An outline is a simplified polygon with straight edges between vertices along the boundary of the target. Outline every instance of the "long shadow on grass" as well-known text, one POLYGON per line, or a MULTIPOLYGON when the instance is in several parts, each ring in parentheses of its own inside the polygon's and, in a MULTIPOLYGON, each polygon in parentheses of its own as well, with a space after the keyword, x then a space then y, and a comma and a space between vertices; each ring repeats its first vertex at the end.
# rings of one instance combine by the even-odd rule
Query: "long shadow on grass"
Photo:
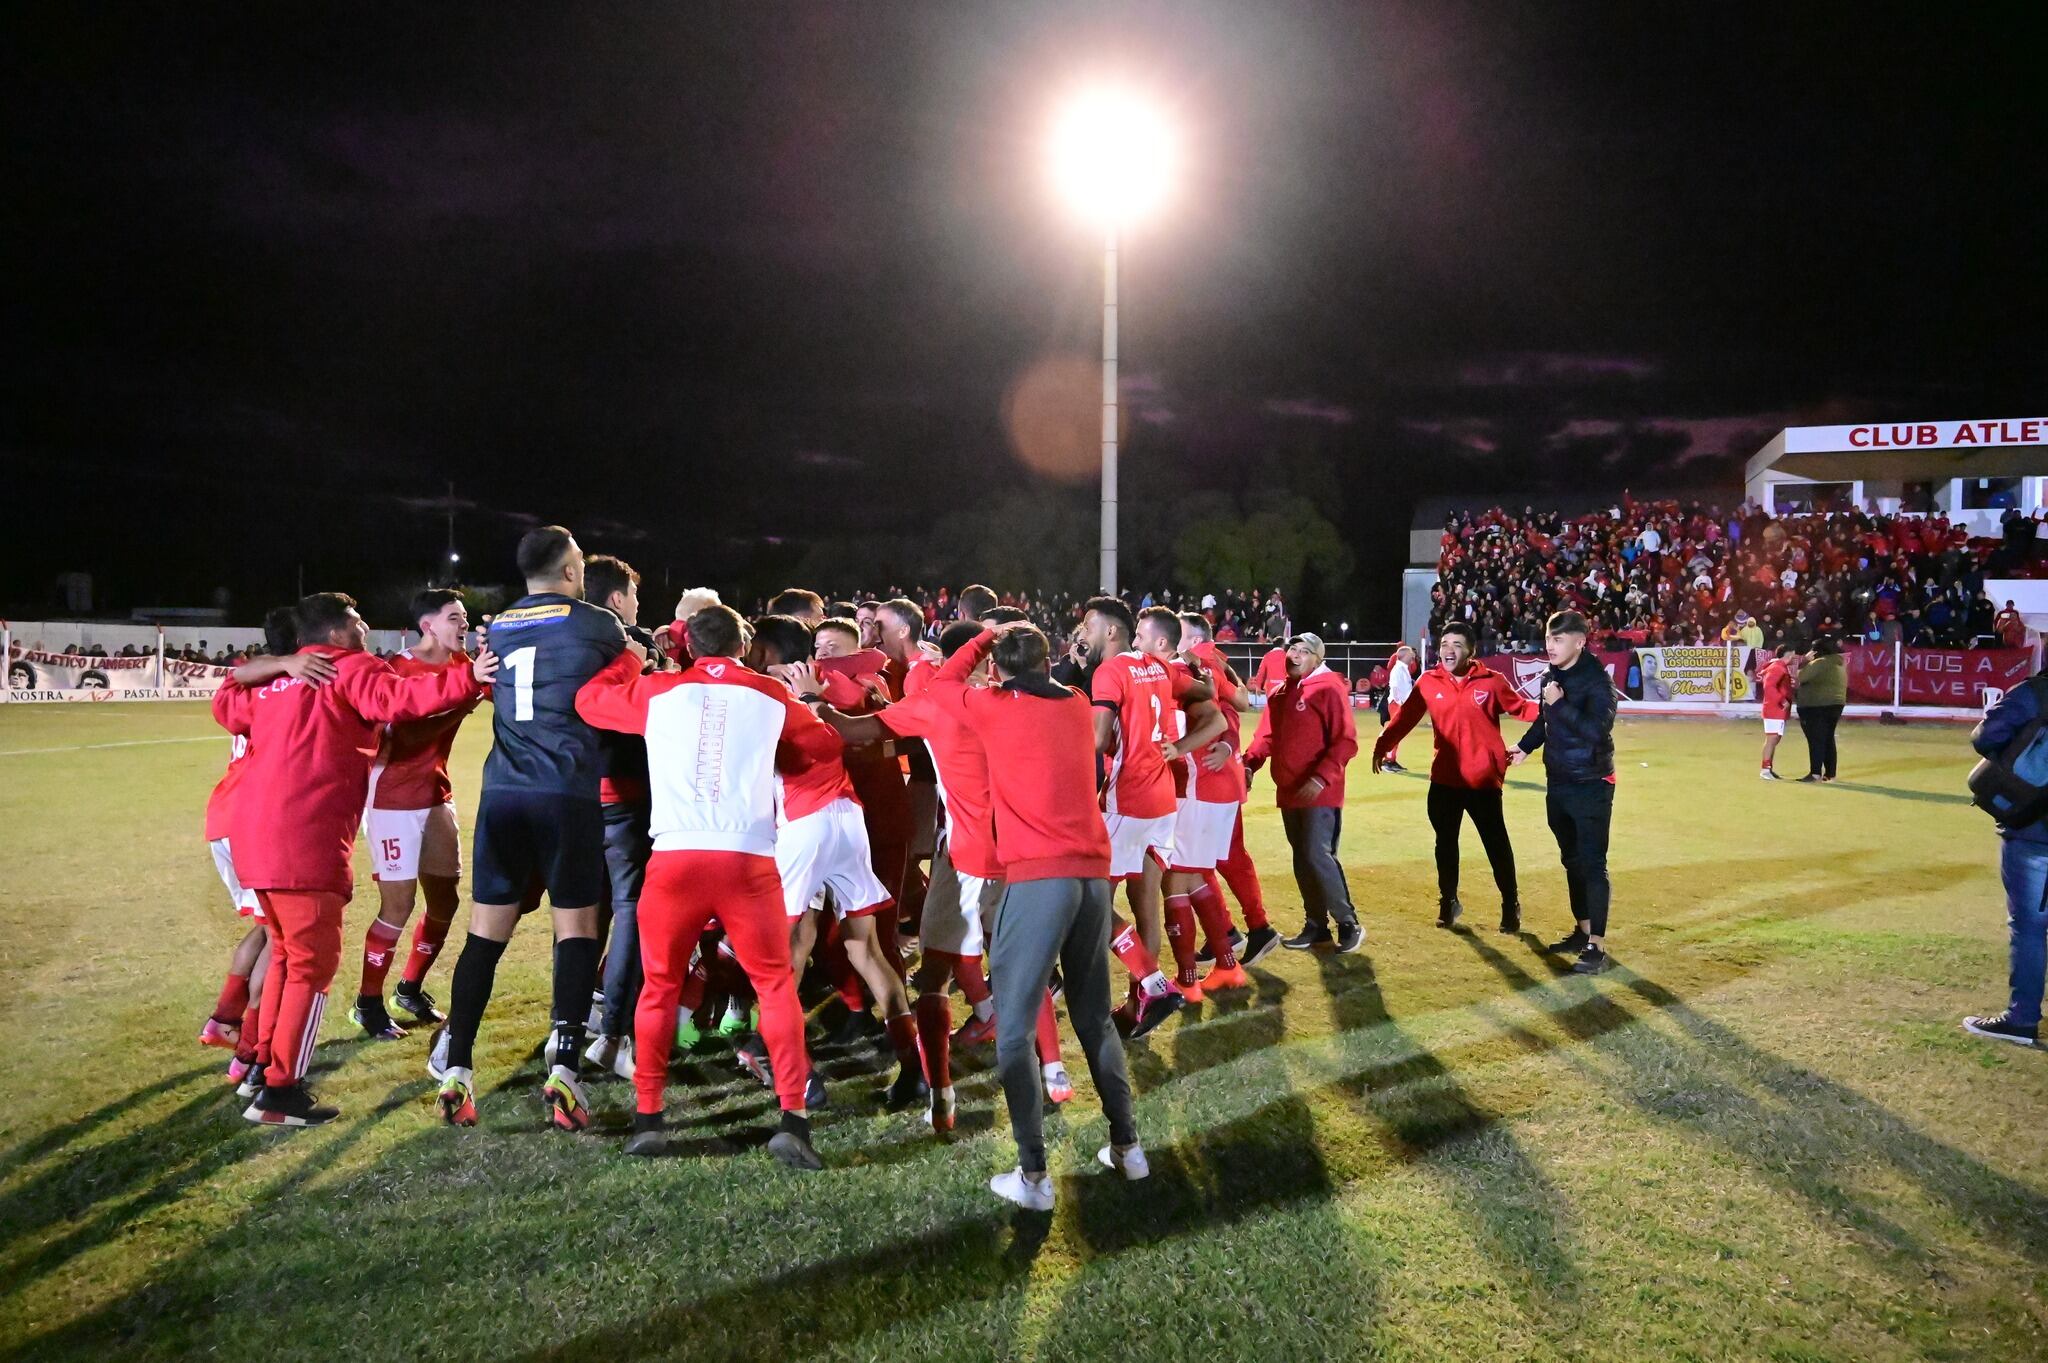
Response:
MULTIPOLYGON (((150 1099, 201 1077, 210 1075, 217 1079, 225 1067, 225 1061, 208 1064, 160 1079, 74 1120, 36 1135, 0 1155, 0 1169, 14 1169, 22 1163, 56 1151, 150 1099)), ((9 1225, 4 1217, 0 1215, 0 1226, 9 1225)))
MULTIPOLYGON (((1338 1089, 1397 1157, 1407 1161, 1428 1160, 1430 1169, 1448 1182, 1454 1202, 1476 1232, 1480 1248, 1508 1281, 1551 1306, 1578 1297, 1583 1278, 1569 1251, 1572 1240, 1561 1195, 1501 1121, 1501 1115, 1476 1101, 1445 1062, 1405 1031, 1388 1013, 1378 982, 1358 966, 1360 958, 1318 953, 1318 961, 1341 1031, 1382 1029, 1417 1052, 1410 1060, 1368 1071, 1359 1086, 1340 1085, 1338 1089), (1490 1137, 1486 1161, 1467 1160, 1444 1148, 1485 1133, 1490 1137), (1501 1196, 1503 1182, 1512 1194, 1501 1196)), ((1627 1019, 1601 1019, 1610 1026, 1627 1019)))
POLYGON ((1876 795, 1899 800, 1957 805, 1968 805, 1972 803, 1971 797, 1966 794, 1918 790, 1843 781, 1838 779, 1835 783, 1836 789, 1876 795))
MULTIPOLYGON (((1636 1015, 1607 997, 1551 1017, 1580 1043, 1601 1042, 1599 1053, 1631 1066, 1630 1083, 1590 1070, 1587 1076, 1661 1123, 1671 1123, 1707 1138, 1800 1197, 1892 1249, 1922 1262, 1930 1252, 1917 1236, 1845 1186, 1859 1163, 1885 1163, 1988 1236, 1998 1237, 2036 1260, 2048 1254, 2048 1197, 1915 1129, 1885 1107, 1825 1077, 1765 1052, 1694 1010, 1671 990, 1623 966, 1613 976, 1631 993, 1662 1013, 1697 1045, 1686 1047, 1655 1031, 1629 1030, 1613 1019, 1637 1020, 1636 1015), (1744 1072, 1780 1102, 1773 1106, 1757 1100, 1739 1081, 1744 1072)), ((1518 992, 1543 981, 1475 938, 1469 945, 1518 992)))
MULTIPOLYGON (((215 1250, 235 1237, 260 1237, 260 1211, 193 1249, 120 1299, 57 1328, 29 1338, 0 1340, 0 1363, 39 1363, 65 1356, 102 1360, 109 1356, 124 1357, 147 1350, 169 1357, 183 1357, 200 1349, 194 1337, 213 1323, 221 1298, 237 1286, 217 1271, 215 1250)), ((271 1204, 298 1192, 331 1167, 375 1127, 376 1121, 363 1119, 325 1136, 323 1146, 264 1191, 260 1203, 271 1204)), ((305 1140, 306 1135, 292 1134, 283 1139, 305 1140)))

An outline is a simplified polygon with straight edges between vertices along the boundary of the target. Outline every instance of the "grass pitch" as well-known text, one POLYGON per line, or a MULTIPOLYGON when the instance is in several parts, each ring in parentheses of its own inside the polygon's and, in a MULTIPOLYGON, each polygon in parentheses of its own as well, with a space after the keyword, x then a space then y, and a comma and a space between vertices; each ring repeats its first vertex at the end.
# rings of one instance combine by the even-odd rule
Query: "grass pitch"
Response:
MULTIPOLYGON (((993 1074, 963 1066, 961 1134, 943 1146, 878 1106, 880 1058, 829 1061, 835 1107, 817 1123, 825 1174, 787 1174, 747 1141, 772 1120, 771 1100, 715 1049, 679 1063, 669 1114, 696 1152, 645 1164, 618 1154, 629 1087, 595 1082, 608 1129, 579 1139, 545 1133, 535 1097, 547 994, 545 931, 531 924, 508 953, 478 1050, 483 1125, 463 1133, 434 1125, 423 1037, 373 1046, 331 1008, 315 1079, 346 1116, 330 1128, 290 1134, 248 1128, 220 1081, 223 1056, 192 1043, 238 932, 200 838, 201 810, 227 750, 201 706, 0 707, 0 1006, 8 1100, 0 1111, 0 1358, 529 1359, 776 1358, 2013 1359, 2048 1355, 2048 1056, 1964 1037, 1956 1018, 2003 1005, 2004 931, 1993 831, 1960 792, 1970 758, 1958 728, 1845 726, 1842 782, 1830 788, 1757 781, 1755 725, 1651 720, 1620 725, 1612 974, 1570 978, 1534 949, 1567 918, 1535 769, 1508 796, 1529 935, 1492 934, 1495 898, 1475 836, 1466 834, 1467 934, 1437 931, 1422 778, 1353 771, 1343 853, 1372 937, 1362 956, 1269 959, 1250 998, 1187 1015, 1130 1051, 1153 1179, 1121 1185, 1092 1169, 1104 1127, 1071 1047, 1080 1098, 1048 1130, 1060 1205, 1050 1220, 1009 1212, 983 1186, 1014 1159, 993 1074)), ((1277 925, 1291 931, 1299 911, 1268 783, 1259 785, 1248 827, 1277 925)), ((487 736, 473 721, 456 755, 466 821, 487 736)), ((361 866, 338 993, 374 901, 361 866)), ((1423 767, 1427 733, 1404 746, 1423 767)))

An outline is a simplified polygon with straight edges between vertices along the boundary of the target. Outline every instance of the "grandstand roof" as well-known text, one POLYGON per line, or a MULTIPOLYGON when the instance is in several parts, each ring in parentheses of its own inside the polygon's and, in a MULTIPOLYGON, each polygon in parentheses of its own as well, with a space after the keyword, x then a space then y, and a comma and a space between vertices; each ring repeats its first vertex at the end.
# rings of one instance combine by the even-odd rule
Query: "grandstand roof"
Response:
POLYGON ((2036 476, 2048 474, 2048 417, 1979 420, 1879 423, 1785 428, 1749 460, 1744 474, 1748 483, 1769 472, 1820 481, 1883 480, 1942 481, 1954 478, 2036 476))

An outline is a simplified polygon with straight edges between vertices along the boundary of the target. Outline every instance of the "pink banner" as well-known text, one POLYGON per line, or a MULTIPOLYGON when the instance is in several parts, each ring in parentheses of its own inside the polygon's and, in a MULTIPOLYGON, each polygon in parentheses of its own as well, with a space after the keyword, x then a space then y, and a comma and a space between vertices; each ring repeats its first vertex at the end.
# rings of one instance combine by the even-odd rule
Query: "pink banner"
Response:
MULTIPOLYGON (((1981 707, 1985 686, 2008 691, 2034 673, 2033 650, 2022 648, 1966 649, 1906 648, 1899 675, 1901 704, 1981 707)), ((1862 644, 1844 648, 1850 704, 1893 704, 1896 647, 1862 644)))

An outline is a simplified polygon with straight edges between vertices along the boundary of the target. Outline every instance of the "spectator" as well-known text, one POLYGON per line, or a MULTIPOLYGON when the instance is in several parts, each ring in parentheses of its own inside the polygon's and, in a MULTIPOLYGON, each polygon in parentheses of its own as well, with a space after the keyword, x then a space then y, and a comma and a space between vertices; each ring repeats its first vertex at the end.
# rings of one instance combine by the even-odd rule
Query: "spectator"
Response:
POLYGON ((1837 773, 1836 730, 1847 700, 1846 671, 1835 639, 1824 635, 1816 639, 1797 675, 1797 713, 1809 752, 1809 774, 1798 779, 1807 783, 1835 781, 1837 773))
MULTIPOLYGON (((2045 972, 2048 973, 2048 820, 2018 826, 1998 825, 2002 841, 2000 872, 2007 899, 2009 938, 2009 996, 2007 1009, 1995 1015, 1964 1017, 1962 1027, 1976 1035, 2024 1045, 2038 1045, 2045 972)), ((2038 676, 2011 690, 1983 719, 1971 736, 1972 745, 1981 756, 1994 758, 2042 714, 2040 689, 2044 680, 2038 676)))

